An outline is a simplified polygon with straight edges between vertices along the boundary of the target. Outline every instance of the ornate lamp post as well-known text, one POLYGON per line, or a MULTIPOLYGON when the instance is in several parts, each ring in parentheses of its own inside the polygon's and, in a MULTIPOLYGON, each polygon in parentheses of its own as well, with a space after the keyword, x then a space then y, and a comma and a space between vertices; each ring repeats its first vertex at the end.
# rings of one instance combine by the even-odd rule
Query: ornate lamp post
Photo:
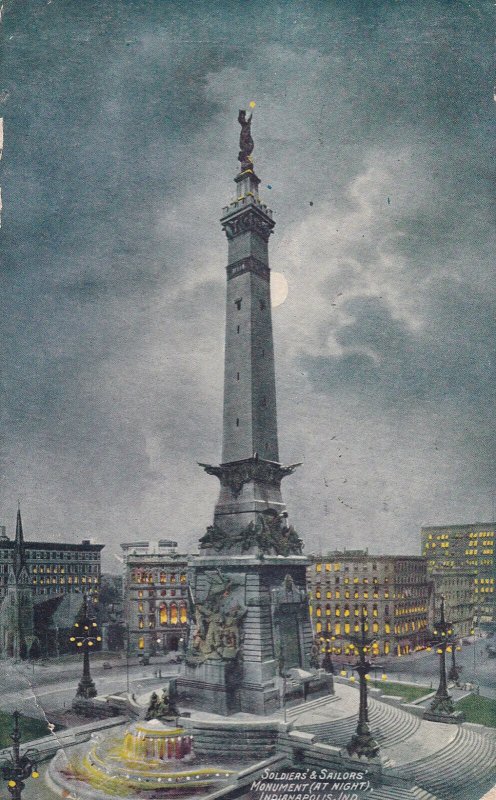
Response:
POLYGON ((371 760, 379 754, 379 747, 370 730, 368 716, 368 701, 367 676, 373 667, 371 663, 366 657, 373 639, 366 637, 367 624, 365 616, 362 612, 361 623, 361 634, 360 638, 353 637, 349 639, 358 651, 358 663, 350 666, 358 673, 360 698, 359 703, 359 718, 356 731, 347 747, 348 755, 364 756, 371 760))
POLYGON ((24 780, 28 777, 38 778, 39 774, 37 771, 36 761, 37 751, 33 750, 28 750, 21 757, 20 750, 20 742, 21 736, 19 726, 19 722, 20 714, 16 709, 13 714, 14 722, 14 727, 11 736, 13 743, 11 761, 6 763, 2 764, 1 769, 2 776, 7 782, 8 790, 13 800, 22 800, 22 791, 25 787, 24 780))
POLYGON ((451 644, 451 665, 448 674, 448 680, 453 681, 458 684, 460 677, 460 673, 462 668, 457 666, 455 656, 455 652, 459 647, 456 640, 453 640, 451 644))
POLYGON ((83 673, 77 688, 76 698, 88 700, 96 696, 97 692, 95 685, 91 677, 90 670, 90 658, 89 653, 101 639, 96 621, 89 613, 87 594, 83 595, 83 608, 81 618, 74 623, 74 633, 70 638, 70 642, 83 651, 83 673))
MULTIPOLYGON (((334 675, 335 673, 334 665, 332 659, 332 646, 329 639, 325 639, 325 651, 324 656, 322 662, 322 668, 329 674, 334 675)), ((331 637, 331 640, 335 639, 335 637, 331 637)))
POLYGON ((434 641, 439 655, 439 670, 440 680, 438 688, 429 709, 430 713, 437 715, 452 715, 455 711, 454 705, 451 697, 448 693, 447 687, 446 668, 446 652, 449 645, 455 643, 452 636, 453 632, 450 624, 445 620, 445 600, 443 595, 441 597, 440 620, 435 623, 435 627, 433 632, 436 638, 434 641))

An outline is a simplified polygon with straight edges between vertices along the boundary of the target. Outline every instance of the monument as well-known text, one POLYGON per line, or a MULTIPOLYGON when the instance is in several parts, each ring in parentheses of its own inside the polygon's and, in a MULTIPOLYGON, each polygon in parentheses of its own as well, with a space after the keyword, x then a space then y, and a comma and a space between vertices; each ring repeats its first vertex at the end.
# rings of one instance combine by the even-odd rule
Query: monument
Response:
POLYGON ((281 481, 299 465, 284 466, 279 461, 268 242, 275 225, 271 211, 259 196, 260 180, 254 171, 251 126, 252 116, 241 110, 237 119, 241 126, 239 159, 241 169, 235 178, 236 197, 223 211, 221 222, 228 243, 226 326, 222 464, 201 466, 221 482, 212 524, 200 541, 200 555, 192 562, 195 621, 183 674, 178 683, 181 694, 194 705, 225 715, 242 710, 265 715, 280 707, 279 675, 291 668, 308 669, 312 638, 306 591, 305 569, 308 563, 302 553, 302 542, 289 522, 281 491, 281 481))

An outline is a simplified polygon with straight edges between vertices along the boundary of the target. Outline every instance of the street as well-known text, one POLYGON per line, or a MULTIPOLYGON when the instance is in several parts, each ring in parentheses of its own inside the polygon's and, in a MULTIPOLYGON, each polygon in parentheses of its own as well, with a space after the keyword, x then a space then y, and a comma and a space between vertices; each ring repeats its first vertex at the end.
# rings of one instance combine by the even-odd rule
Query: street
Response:
MULTIPOLYGON (((0 681, 2 689, 0 696, 0 708, 5 711, 12 711, 17 709, 23 714, 44 719, 48 713, 70 707, 75 695, 81 671, 81 664, 77 662, 66 664, 51 663, 45 668, 35 667, 34 672, 30 665, 6 663, 0 663, 0 681)), ((138 664, 131 664, 129 668, 129 690, 139 696, 154 686, 160 684, 161 678, 157 678, 154 673, 160 667, 164 680, 171 675, 177 674, 178 666, 169 664, 143 666, 138 664)), ((126 691, 128 670, 125 663, 118 662, 109 670, 103 669, 103 661, 92 666, 91 672, 99 695, 104 695, 126 691)))
MULTIPOLYGON (((485 647, 489 642, 493 643, 495 639, 477 638, 474 643, 463 645, 461 650, 455 653, 457 667, 462 667, 460 681, 463 683, 468 682, 479 686, 481 695, 492 698, 496 697, 496 659, 489 659, 485 647)), ((385 667, 385 671, 389 678, 414 682, 432 684, 433 688, 437 688, 439 677, 439 658, 434 650, 429 653, 424 651, 411 656, 400 657, 390 661, 385 667)), ((451 664, 451 656, 447 652, 446 659, 447 671, 451 664)))

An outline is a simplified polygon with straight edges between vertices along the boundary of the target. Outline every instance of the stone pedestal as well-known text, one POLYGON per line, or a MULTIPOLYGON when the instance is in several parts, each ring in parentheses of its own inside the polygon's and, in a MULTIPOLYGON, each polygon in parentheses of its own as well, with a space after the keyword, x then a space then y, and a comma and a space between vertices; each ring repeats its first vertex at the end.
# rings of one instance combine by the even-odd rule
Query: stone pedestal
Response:
POLYGON ((302 556, 254 558, 249 556, 211 557, 204 556, 194 560, 192 590, 195 601, 197 618, 183 672, 176 682, 181 700, 201 709, 227 715, 241 711, 264 715, 277 711, 281 703, 278 682, 280 671, 296 667, 308 669, 312 638, 306 590, 306 559, 302 556))

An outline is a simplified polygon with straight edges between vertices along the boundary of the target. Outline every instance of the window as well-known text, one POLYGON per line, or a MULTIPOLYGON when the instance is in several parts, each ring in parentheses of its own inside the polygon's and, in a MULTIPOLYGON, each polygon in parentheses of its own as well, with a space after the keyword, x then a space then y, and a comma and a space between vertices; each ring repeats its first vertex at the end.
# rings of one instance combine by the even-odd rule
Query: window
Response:
POLYGON ((172 603, 170 607, 170 620, 171 624, 175 625, 178 624, 178 608, 176 603, 172 603))
POLYGON ((181 624, 185 624, 187 621, 187 610, 186 606, 183 602, 180 607, 180 620, 181 624))
POLYGON ((144 649, 145 645, 144 638, 142 637, 140 637, 138 641, 138 648, 140 649, 144 649))
POLYGON ((238 324, 237 329, 237 334, 241 333, 240 332, 240 327, 238 324))
POLYGON ((241 380, 240 379, 240 374, 241 373, 237 372, 237 381, 241 380))
POLYGON ((241 309, 242 299, 243 298, 239 298, 234 301, 237 309, 238 311, 241 309))
POLYGON ((236 427, 239 427, 239 418, 236 418, 236 427))
POLYGON ((185 572, 180 575, 180 582, 181 584, 185 584, 187 579, 185 572))
POLYGON ((161 603, 160 606, 159 617, 161 626, 162 625, 166 625, 168 621, 167 607, 165 603, 161 603))

